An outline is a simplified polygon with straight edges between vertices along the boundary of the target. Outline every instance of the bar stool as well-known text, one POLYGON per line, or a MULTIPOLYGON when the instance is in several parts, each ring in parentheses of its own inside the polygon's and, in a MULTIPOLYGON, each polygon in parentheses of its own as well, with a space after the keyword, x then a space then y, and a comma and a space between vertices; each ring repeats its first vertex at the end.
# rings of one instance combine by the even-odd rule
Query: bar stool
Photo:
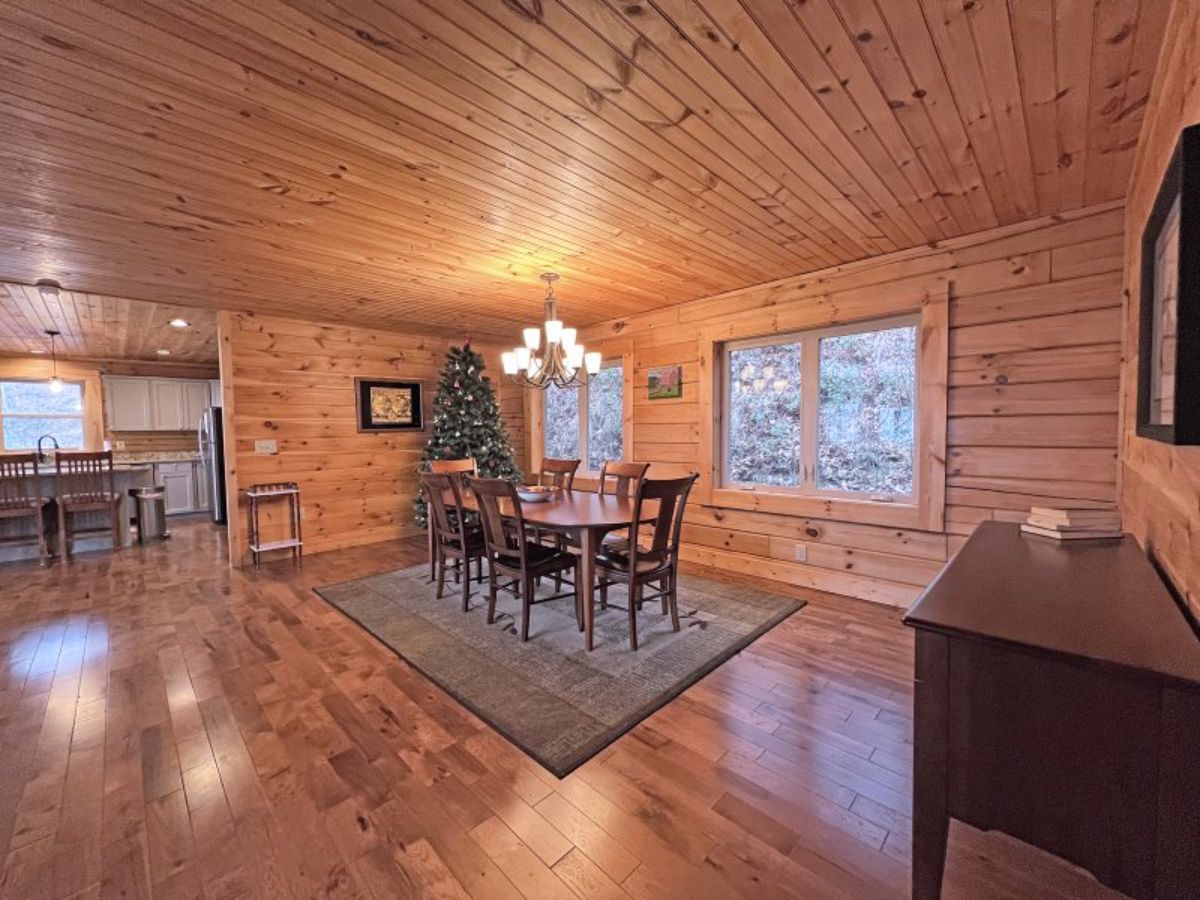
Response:
POLYGON ((250 533, 249 540, 254 566, 258 567, 260 554, 268 551, 282 549, 291 549, 293 560, 302 559, 302 546, 299 489, 298 484, 291 482, 253 484, 245 491, 249 504, 250 533), (287 497, 289 510, 289 537, 270 541, 261 541, 260 516, 260 501, 287 497))
MULTIPOLYGON (((47 539, 50 499, 42 496, 37 454, 0 454, 0 519, 32 518, 38 543, 40 561, 44 565, 49 556, 47 539)), ((2 540, 24 541, 28 539, 23 534, 12 538, 6 537, 2 540)))

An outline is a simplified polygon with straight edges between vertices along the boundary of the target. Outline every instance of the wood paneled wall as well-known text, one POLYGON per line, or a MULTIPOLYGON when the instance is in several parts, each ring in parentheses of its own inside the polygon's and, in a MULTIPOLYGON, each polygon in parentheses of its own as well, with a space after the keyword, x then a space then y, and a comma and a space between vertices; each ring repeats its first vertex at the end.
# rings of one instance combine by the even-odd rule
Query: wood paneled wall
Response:
POLYGON ((1141 260, 1140 245, 1142 232, 1167 164, 1183 127, 1200 121, 1200 3, 1175 2, 1141 137, 1129 196, 1126 257, 1129 261, 1126 286, 1128 297, 1124 337, 1127 350, 1123 396, 1122 507, 1124 525, 1160 563, 1193 610, 1200 614, 1200 447, 1174 447, 1135 436, 1138 340, 1136 328, 1141 260))
POLYGON ((1107 203, 1063 216, 1044 218, 686 304, 588 329, 583 339, 605 341, 607 353, 632 352, 634 361, 634 459, 652 462, 651 474, 662 476, 696 469, 699 463, 698 338, 705 326, 730 317, 762 318, 764 334, 786 305, 824 302, 834 311, 864 289, 949 290, 951 298, 945 530, 929 532, 693 505, 688 514, 686 559, 899 606, 909 604, 981 520, 1020 521, 1033 503, 1105 506, 1116 501, 1123 229, 1123 207, 1107 203), (673 363, 684 364, 684 395, 680 400, 647 400, 648 367, 673 363), (796 563, 796 544, 807 544, 807 562, 796 563))
MULTIPOLYGON (((333 326, 241 313, 220 315, 223 390, 226 404, 227 450, 231 439, 235 450, 232 469, 238 489, 260 482, 295 481, 301 485, 305 552, 315 552, 377 542, 416 533, 412 505, 418 486, 416 468, 429 433, 358 433, 356 419, 354 378, 359 377, 420 378, 425 384, 425 416, 428 430, 432 400, 446 349, 453 342, 440 338, 333 326), (255 453, 256 440, 275 439, 279 451, 273 455, 255 453)), ((502 384, 497 349, 480 347, 497 386, 510 433, 520 440, 518 455, 523 461, 524 428, 519 391, 502 384)), ((244 546, 245 511, 243 503, 231 532, 232 546, 244 546)))

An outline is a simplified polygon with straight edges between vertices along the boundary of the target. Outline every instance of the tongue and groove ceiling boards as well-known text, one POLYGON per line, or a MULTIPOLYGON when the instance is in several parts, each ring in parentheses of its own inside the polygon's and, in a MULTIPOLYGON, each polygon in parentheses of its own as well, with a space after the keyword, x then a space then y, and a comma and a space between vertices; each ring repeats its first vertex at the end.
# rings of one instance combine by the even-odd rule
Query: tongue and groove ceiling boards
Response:
POLYGON ((0 280, 27 282, 50 276, 72 290, 396 328, 471 331, 509 337, 541 313, 540 271, 559 271, 563 317, 586 324, 1123 196, 1169 5, 1163 0, 906 0, 239 0, 47 3, 42 0, 6 0, 0 7, 0 121, 5 174, 0 185, 0 280))
POLYGON ((50 351, 50 340, 44 332, 49 329, 60 331, 55 343, 59 358, 120 359, 147 360, 215 364, 218 360, 216 314, 211 310, 179 307, 62 289, 56 297, 43 295, 33 286, 0 283, 0 354, 24 354, 50 351), (190 324, 185 330, 171 327, 170 320, 181 317, 190 324), (169 356, 158 355, 158 349, 169 350, 169 356))

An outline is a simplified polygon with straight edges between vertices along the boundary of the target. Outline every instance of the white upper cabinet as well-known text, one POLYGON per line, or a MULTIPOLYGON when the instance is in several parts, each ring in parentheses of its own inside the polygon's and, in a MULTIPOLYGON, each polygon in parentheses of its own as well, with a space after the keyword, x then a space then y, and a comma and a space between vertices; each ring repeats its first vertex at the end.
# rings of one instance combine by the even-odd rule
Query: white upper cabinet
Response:
POLYGON ((151 403, 151 380, 146 378, 107 376, 104 379, 104 389, 106 401, 108 428, 114 431, 138 431, 151 430, 153 426, 151 403))
POLYGON ((196 380, 126 376, 104 376, 103 380, 108 431, 198 431, 202 411, 211 404, 211 386, 208 380, 196 380))
POLYGON ((221 382, 219 379, 214 379, 209 382, 211 399, 210 405, 216 407, 222 407, 223 405, 221 382))
POLYGON ((184 401, 184 382, 171 379, 152 379, 151 384, 152 416, 152 429, 158 430, 180 431, 186 429, 184 401))
POLYGON ((189 430, 198 430, 202 413, 210 404, 210 384, 206 381, 184 382, 184 429, 189 430))

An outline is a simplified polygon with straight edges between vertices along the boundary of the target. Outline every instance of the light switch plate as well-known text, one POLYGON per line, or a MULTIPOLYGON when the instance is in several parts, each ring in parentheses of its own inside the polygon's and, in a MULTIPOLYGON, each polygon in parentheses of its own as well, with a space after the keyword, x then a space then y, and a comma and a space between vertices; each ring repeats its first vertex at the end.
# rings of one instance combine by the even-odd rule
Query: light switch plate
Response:
POLYGON ((112 442, 113 450, 125 450, 125 442, 122 440, 116 440, 112 442))
POLYGON ((795 547, 794 553, 796 562, 806 562, 807 558, 807 545, 799 542, 795 547))
POLYGON ((267 440, 255 440, 255 452, 259 454, 275 454, 278 452, 277 441, 272 438, 267 440))

